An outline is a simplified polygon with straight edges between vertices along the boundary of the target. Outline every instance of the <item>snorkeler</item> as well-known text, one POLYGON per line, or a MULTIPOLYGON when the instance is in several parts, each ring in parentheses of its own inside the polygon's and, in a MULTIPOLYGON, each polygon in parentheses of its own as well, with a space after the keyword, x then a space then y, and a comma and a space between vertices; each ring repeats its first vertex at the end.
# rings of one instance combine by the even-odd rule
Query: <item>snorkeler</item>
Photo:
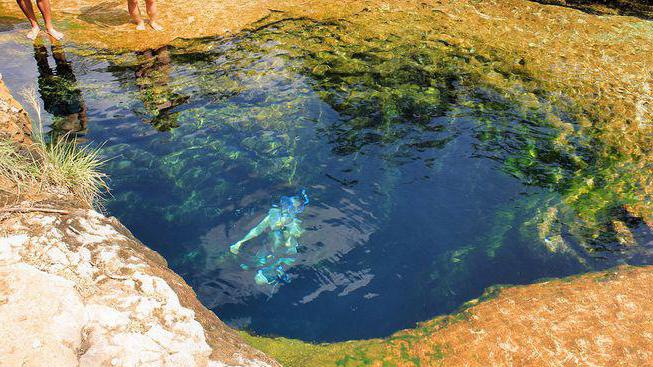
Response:
POLYGON ((229 247, 233 254, 238 254, 243 244, 259 236, 268 229, 271 248, 267 251, 258 251, 257 256, 257 266, 263 266, 257 272, 255 278, 256 284, 273 284, 288 279, 284 269, 284 265, 291 265, 295 259, 283 257, 275 260, 276 256, 281 254, 292 255, 297 253, 298 239, 304 232, 300 221, 296 216, 302 212, 310 201, 304 189, 299 196, 281 198, 279 207, 274 207, 270 209, 266 217, 246 234, 244 238, 229 247))

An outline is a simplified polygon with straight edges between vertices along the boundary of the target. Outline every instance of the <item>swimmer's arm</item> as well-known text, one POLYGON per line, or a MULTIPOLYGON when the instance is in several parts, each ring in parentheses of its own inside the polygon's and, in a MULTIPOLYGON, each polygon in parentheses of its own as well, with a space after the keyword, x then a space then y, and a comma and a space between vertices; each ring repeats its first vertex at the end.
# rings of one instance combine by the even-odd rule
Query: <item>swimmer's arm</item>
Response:
POLYGON ((247 233, 244 238, 240 240, 230 247, 230 251, 235 254, 238 254, 240 247, 246 242, 252 239, 257 237, 264 232, 269 225, 269 214, 256 226, 247 233))

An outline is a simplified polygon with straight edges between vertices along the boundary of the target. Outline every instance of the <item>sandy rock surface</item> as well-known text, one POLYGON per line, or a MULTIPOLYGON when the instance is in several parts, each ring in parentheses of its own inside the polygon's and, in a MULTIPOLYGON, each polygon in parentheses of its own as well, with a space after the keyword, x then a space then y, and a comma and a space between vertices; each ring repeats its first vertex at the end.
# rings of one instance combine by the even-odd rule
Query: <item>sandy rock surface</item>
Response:
MULTIPOLYGON (((74 287, 74 283, 61 277, 53 276, 25 263, 14 263, 0 268, 0 278, 2 282, 0 289, 1 304, 0 325, 12 325, 13 327, 0 327, 0 338, 6 342, 0 344, 0 354, 4 357, 0 364, 10 366, 71 366, 77 364, 77 350, 81 345, 81 339, 84 316, 84 305, 74 287)), ((21 241, 25 238, 13 238, 8 241, 21 241)), ((11 246, 3 246, 3 250, 11 246)))
POLYGON ((279 366, 274 361, 242 342, 238 336, 198 303, 190 287, 171 271, 160 256, 137 241, 117 220, 106 217, 92 210, 71 209, 68 214, 38 212, 4 214, 0 219, 0 338, 0 366, 264 366, 279 366))
MULTIPOLYGON (((51 0, 56 27, 66 34, 65 40, 93 45, 100 48, 119 49, 139 49, 156 48, 170 43, 176 39, 183 39, 213 36, 226 36, 235 34, 260 21, 264 21, 269 18, 291 18, 336 19, 356 13, 379 1, 375 0, 345 0, 333 1, 311 0, 252 0, 242 1, 220 0, 207 1, 191 0, 181 1, 157 0, 159 11, 159 23, 165 27, 163 31, 157 32, 147 26, 145 31, 138 31, 129 16, 126 1, 72 0, 51 0)), ((17 24, 24 29, 29 26, 14 0, 0 0, 0 24, 17 24)), ((146 20, 144 3, 142 1, 140 7, 146 20)), ((45 38, 45 34, 41 31, 41 36, 45 38)))
POLYGON ((1 134, 7 136, 12 140, 20 144, 31 144, 31 123, 27 113, 18 102, 15 101, 0 78, 0 124, 2 125, 1 134))

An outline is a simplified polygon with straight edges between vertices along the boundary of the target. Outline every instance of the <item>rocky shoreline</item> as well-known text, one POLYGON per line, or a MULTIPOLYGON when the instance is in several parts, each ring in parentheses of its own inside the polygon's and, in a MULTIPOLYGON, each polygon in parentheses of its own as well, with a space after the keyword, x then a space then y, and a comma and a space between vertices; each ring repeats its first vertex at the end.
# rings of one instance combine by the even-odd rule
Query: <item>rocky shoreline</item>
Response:
MULTIPOLYGON (((4 341, 0 346, 0 366, 254 366, 258 367, 279 366, 275 361, 250 346, 233 330, 228 327, 198 301, 194 292, 181 278, 168 268, 165 260, 140 242, 114 218, 108 218, 94 210, 76 207, 73 200, 64 193, 50 193, 37 202, 25 200, 3 207, 0 213, 0 326, 0 336, 4 341)), ((0 97, 0 120, 4 133, 20 144, 29 141, 29 120, 20 106, 5 92, 0 97)))
MULTIPOLYGON (((0 354, 4 356, 6 365, 93 366, 110 365, 199 366, 279 366, 274 362, 246 344, 211 312, 201 305, 190 287, 168 268, 163 258, 137 241, 115 218, 107 218, 91 209, 67 209, 61 213, 49 213, 36 210, 15 215, 6 215, 0 222, 4 233, 0 241, 0 278, 2 282, 1 329, 5 342, 0 347, 0 354)), ((33 203, 23 202, 20 207, 31 207, 33 203)))

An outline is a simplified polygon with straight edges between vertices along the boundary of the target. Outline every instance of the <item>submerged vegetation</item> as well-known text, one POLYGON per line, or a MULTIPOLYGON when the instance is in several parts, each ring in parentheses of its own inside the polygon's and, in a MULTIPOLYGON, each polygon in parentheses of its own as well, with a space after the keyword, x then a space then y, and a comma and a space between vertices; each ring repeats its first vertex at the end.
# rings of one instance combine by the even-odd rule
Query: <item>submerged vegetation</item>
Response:
MULTIPOLYGON (((249 166, 250 171, 275 181, 281 177, 287 186, 308 181, 316 174, 303 162, 302 125, 309 131, 314 124, 329 137, 333 153, 346 157, 372 148, 397 165, 410 160, 412 150, 439 149, 456 137, 455 124, 432 124, 433 119, 475 118, 479 155, 502 162, 505 171, 529 185, 548 188, 561 194, 563 198, 541 202, 556 207, 544 220, 540 215, 526 222, 538 226, 541 243, 565 237, 559 231, 571 234, 588 250, 602 249, 606 241, 618 240, 614 228, 636 233, 641 225, 653 221, 649 127, 634 129, 640 118, 626 125, 613 120, 622 108, 590 103, 591 91, 570 85, 560 88, 537 73, 540 61, 505 51, 511 42, 520 41, 521 33, 515 34, 515 41, 501 38, 497 46, 475 42, 473 36, 456 30, 442 19, 442 13, 453 19, 464 14, 447 12, 444 7, 431 11, 425 2, 421 12, 410 6, 400 12, 390 4, 352 16, 346 22, 301 20, 275 21, 276 14, 251 27, 256 31, 215 48, 215 40, 178 41, 174 46, 135 54, 109 55, 110 69, 134 98, 130 110, 160 131, 170 131, 169 139, 188 148, 153 155, 147 150, 125 150, 120 145, 108 145, 109 154, 123 157, 111 163, 118 184, 154 171, 160 180, 172 182, 176 195, 185 197, 183 205, 152 207, 153 212, 164 212, 168 222, 192 222, 200 210, 211 219, 223 215, 224 198, 230 196, 229 181, 222 173, 217 181, 212 176, 233 166, 249 166), (306 117, 305 112, 317 106, 308 89, 312 89, 347 121, 343 124, 321 127, 320 121, 330 110, 306 117), (261 89, 285 85, 277 95, 255 100, 261 89), (225 102, 233 96, 252 101, 244 110, 225 102), (242 142, 228 139, 233 135, 243 136, 242 142), (209 165, 210 169, 198 169, 198 162, 209 165), (255 139, 247 136, 264 129, 255 139), (403 27, 409 15, 411 27, 403 27), (307 77, 303 80, 294 71, 307 77)), ((633 2, 568 1, 566 5, 581 4, 645 10, 645 6, 633 2)), ((116 205, 139 206, 128 193, 118 193, 116 205)), ((495 19, 477 10, 481 20, 489 23, 495 19)), ((642 25, 633 24, 633 32, 646 32, 642 25)), ((640 112, 646 110, 646 101, 641 101, 640 112)))
MULTIPOLYGON (((356 203, 329 221, 335 229, 348 218, 360 214, 355 231, 367 224, 379 230, 400 225, 394 213, 402 208, 402 189, 409 183, 438 184, 458 169, 464 170, 464 191, 477 196, 457 196, 462 200, 475 200, 474 213, 485 220, 461 241, 429 249, 428 263, 415 271, 427 290, 419 293, 443 310, 451 310, 492 282, 517 281, 502 265, 534 263, 523 281, 610 266, 620 262, 645 263, 651 260, 642 245, 649 241, 651 173, 646 130, 624 132, 613 126, 602 105, 589 105, 571 89, 557 88, 533 71, 530 61, 497 48, 462 40, 441 32, 428 11, 411 14, 411 27, 405 27, 406 14, 389 10, 361 14, 346 21, 267 20, 253 31, 230 39, 181 40, 161 49, 134 53, 93 53, 73 48, 83 74, 76 77, 61 49, 51 53, 65 73, 53 76, 44 63, 42 49, 35 49, 42 95, 73 99, 66 111, 54 115, 54 134, 71 132, 107 142, 102 154, 116 158, 106 164, 116 196, 108 203, 109 210, 135 229, 147 243, 159 243, 173 264, 183 266, 200 288, 199 295, 222 303, 216 292, 250 298, 256 291, 213 282, 214 278, 224 276, 227 258, 219 253, 234 238, 200 239, 218 223, 228 230, 247 226, 240 221, 268 204, 265 200, 308 186, 323 203, 356 203), (85 131, 86 109, 94 118, 93 131, 85 131), (498 195, 501 185, 515 182, 521 185, 498 195), (480 268, 495 276, 479 281, 480 268), (152 228, 174 228, 163 235, 152 228), (626 135, 634 144, 622 144, 626 135)), ((337 276, 330 261, 370 241, 367 233, 340 247, 322 242, 300 254, 299 269, 315 271, 330 282, 337 276)), ((461 205, 453 203, 440 209, 453 211, 461 205)))
MULTIPOLYGON (((487 222, 459 243, 425 245, 425 265, 416 269, 423 289, 410 290, 432 303, 413 306, 431 317, 436 306, 449 311, 490 283, 515 276, 504 264, 536 264, 521 281, 531 281, 539 277, 602 268, 620 263, 642 264, 653 260, 646 246, 653 236, 653 159, 650 117, 650 85, 632 82, 642 93, 630 89, 609 101, 619 83, 584 86, 586 74, 575 74, 574 56, 556 49, 566 60, 558 65, 532 55, 543 50, 534 41, 515 54, 510 41, 531 38, 521 27, 474 9, 480 18, 500 25, 487 31, 507 32, 495 44, 460 30, 445 29, 446 22, 465 24, 462 13, 426 4, 400 12, 388 3, 341 21, 267 19, 240 36, 226 39, 181 40, 160 49, 135 53, 86 55, 78 61, 87 75, 78 79, 60 49, 52 51, 62 75, 52 76, 44 49, 35 49, 42 99, 69 99, 66 111, 51 111, 55 133, 89 133, 107 143, 102 154, 118 157, 106 164, 117 190, 109 208, 130 225, 153 236, 142 238, 168 251, 173 264, 182 264, 205 302, 220 306, 219 290, 238 301, 258 294, 230 279, 223 279, 228 258, 219 254, 230 238, 204 236, 218 223, 230 236, 271 197, 308 185, 316 194, 317 210, 343 210, 319 223, 348 230, 343 237, 357 236, 372 219, 374 230, 405 224, 392 216, 404 199, 402 186, 417 182, 434 185, 433 177, 447 178, 451 171, 464 170, 466 191, 483 202, 469 212, 487 222), (519 193, 498 204, 491 200, 502 184, 519 182, 519 193), (96 102, 94 133, 86 131, 86 105, 96 102), (495 182, 494 170, 515 179, 495 182), (462 159, 475 159, 475 165, 455 166, 462 159), (555 73, 573 76, 567 85, 555 73), (493 274, 479 281, 479 272, 493 274), (360 221, 353 225, 345 221, 352 217, 360 221), (96 68, 107 72, 96 78, 96 68), (161 236, 162 228, 174 228, 161 236)), ((66 187, 90 205, 104 185, 98 152, 57 139, 39 146, 38 160, 23 154, 8 144, 0 146, 7 153, 0 167, 10 182, 35 182, 66 187)), ((379 341, 321 346, 284 339, 246 338, 290 366, 314 365, 311 355, 330 354, 342 366, 370 365, 369 354, 381 355, 390 344, 411 346, 411 341, 430 335, 436 328, 426 328, 379 341)), ((300 270, 317 272, 315 278, 331 292, 338 284, 338 265, 330 264, 370 240, 367 234, 333 249, 319 236, 314 248, 300 250, 300 270)), ((388 364, 420 365, 398 347, 399 353, 388 357, 388 364)), ((649 34, 648 24, 630 24, 632 34, 649 34)), ((448 352, 447 345, 428 351, 435 361, 448 352)), ((444 212, 462 207, 456 203, 434 207, 444 212)), ((345 283, 343 296, 355 291, 355 283, 345 283)), ((296 319, 294 333, 311 323, 296 319)), ((604 32, 601 38, 622 37, 622 33, 604 32)), ((611 62, 609 50, 597 62, 611 62)), ((587 24, 586 18, 561 23, 587 24)), ((414 232, 436 222, 430 219, 414 232)), ((379 296, 369 292, 365 301, 379 296)), ((600 64, 586 70, 603 70, 600 64)))
MULTIPOLYGON (((228 121, 228 128, 246 135, 261 128, 268 132, 254 140, 246 138, 240 150, 233 150, 232 143, 198 136, 189 152, 173 152, 160 168, 186 188, 185 177, 194 170, 177 165, 205 154, 199 152, 210 147, 212 156, 221 151, 218 162, 237 161, 248 165, 259 174, 272 178, 287 177, 287 182, 309 181, 313 170, 301 162, 302 152, 297 144, 303 124, 310 123, 302 113, 314 103, 309 94, 295 93, 309 86, 342 117, 345 123, 326 126, 320 125, 321 112, 316 116, 318 129, 329 137, 332 153, 343 157, 361 154, 379 154, 392 164, 401 165, 412 160, 416 152, 441 149, 470 127, 479 143, 474 146, 478 156, 502 162, 503 170, 527 184, 559 192, 559 200, 538 200, 538 204, 556 207, 544 221, 564 223, 564 230, 590 252, 610 241, 616 222, 626 224, 620 228, 636 231, 639 223, 651 222, 651 169, 646 134, 630 131, 632 145, 624 146, 621 134, 610 126, 599 111, 585 109, 570 96, 557 92, 548 92, 546 84, 535 79, 520 65, 497 60, 497 55, 451 44, 442 34, 425 30, 392 28, 375 30, 356 24, 290 21, 279 23, 238 40, 228 50, 232 61, 224 64, 211 63, 213 51, 195 41, 183 42, 171 50, 170 59, 195 69, 189 78, 179 77, 174 83, 150 82, 158 86, 152 90, 168 89, 167 95, 189 95, 196 90, 220 100, 232 95, 255 96, 257 89, 290 82, 293 93, 266 97, 265 103, 231 112, 232 105, 226 104, 208 111, 177 109, 176 119, 185 123, 181 131, 173 131, 172 138, 188 139, 189 132, 215 119, 228 121), (253 61, 242 54, 269 55, 252 68, 242 63, 253 61), (305 81, 287 72, 294 71, 306 76, 305 81), (474 126, 465 126, 473 118, 474 126), (197 85, 189 89, 191 81, 197 85), (629 153, 623 149, 637 149, 629 153)), ((561 233, 545 233, 546 222, 538 224, 543 244, 561 233)), ((195 184, 203 173, 197 172, 187 177, 195 184)))
MULTIPOLYGON (((294 191, 298 186, 324 185, 324 171, 339 172, 325 189, 317 189, 318 195, 337 202, 332 185, 354 191, 370 204, 357 210, 369 212, 378 227, 390 226, 398 195, 412 166, 419 165, 432 177, 446 177, 458 154, 485 161, 466 171, 466 190, 473 192, 493 187, 487 172, 497 169, 524 185, 524 195, 492 208, 494 212, 475 237, 453 249, 434 250, 429 265, 417 270, 426 290, 419 292, 444 310, 451 310, 484 287, 513 276, 502 264, 523 264, 528 258, 538 265, 528 270, 530 280, 550 276, 553 268, 561 275, 624 263, 639 264, 652 261, 645 245, 651 238, 651 163, 646 128, 634 131, 616 127, 602 105, 589 105, 568 89, 557 89, 534 73, 520 57, 508 58, 499 50, 462 43, 426 26, 431 16, 414 16, 414 27, 401 27, 402 19, 390 12, 369 23, 365 14, 351 22, 281 21, 229 40, 186 40, 156 51, 107 57, 108 69, 132 98, 120 101, 144 124, 130 139, 140 139, 149 126, 161 132, 142 144, 110 143, 105 151, 120 158, 109 163, 117 193, 110 205, 128 222, 141 223, 144 212, 149 225, 182 228, 165 239, 175 257, 178 242, 191 242, 181 233, 207 233, 215 223, 238 227, 241 211, 266 206, 265 195, 242 201, 263 186, 265 192, 294 191), (141 188, 159 186, 163 192, 157 201, 139 194, 141 188), (479 284, 478 275, 482 268, 494 275, 479 284), (623 144, 625 136, 634 143, 623 144)), ((220 238, 213 243, 188 245, 194 261, 180 260, 200 287, 200 296, 221 302, 215 292, 231 293, 231 285, 216 285, 213 278, 224 275, 224 258, 217 254, 228 239, 220 238)), ((299 266, 321 268, 333 254, 326 249, 308 249, 302 256, 310 261, 299 266)), ((250 296, 257 291, 239 288, 236 297, 250 296)), ((113 93, 101 97, 118 99, 113 93)))

